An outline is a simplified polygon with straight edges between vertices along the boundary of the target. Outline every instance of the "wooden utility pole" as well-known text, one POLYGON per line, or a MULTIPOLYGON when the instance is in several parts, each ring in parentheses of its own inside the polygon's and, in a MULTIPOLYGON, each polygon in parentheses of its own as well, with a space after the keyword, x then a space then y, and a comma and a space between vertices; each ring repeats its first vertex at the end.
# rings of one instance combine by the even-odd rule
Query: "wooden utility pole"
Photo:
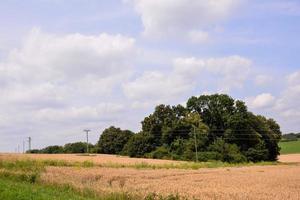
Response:
POLYGON ((194 137, 195 144, 196 158, 196 162, 198 162, 198 156, 197 143, 196 130, 195 126, 193 127, 194 137))

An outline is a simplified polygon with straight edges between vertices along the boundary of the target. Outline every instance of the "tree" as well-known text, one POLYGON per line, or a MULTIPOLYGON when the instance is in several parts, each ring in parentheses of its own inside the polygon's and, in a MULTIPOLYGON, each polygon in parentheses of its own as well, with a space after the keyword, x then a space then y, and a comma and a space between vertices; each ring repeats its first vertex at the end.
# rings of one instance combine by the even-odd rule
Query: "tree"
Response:
POLYGON ((49 146, 41 150, 41 153, 48 154, 59 154, 64 153, 64 148, 61 146, 56 145, 54 146, 49 146))
POLYGON ((134 134, 134 133, 128 130, 122 130, 113 126, 111 126, 103 131, 98 142, 99 153, 112 154, 120 154, 122 151, 125 145, 128 141, 134 134))
POLYGON ((128 142, 124 147, 124 153, 125 153, 131 157, 144 157, 146 153, 149 153, 155 149, 155 138, 150 134, 146 132, 141 132, 137 134, 130 138, 128 142))
POLYGON ((188 100, 187 105, 187 109, 191 112, 198 112, 202 118, 204 123, 210 128, 210 132, 209 136, 214 140, 218 137, 224 136, 225 131, 227 127, 226 128, 226 123, 228 119, 229 116, 232 115, 235 109, 235 103, 234 99, 224 94, 216 94, 212 95, 202 95, 198 97, 192 97, 188 100))
MULTIPOLYGON (((86 153, 87 147, 86 143, 80 142, 76 142, 74 143, 69 143, 64 146, 64 152, 67 153, 86 153)), ((90 144, 88 145, 92 147, 94 145, 90 144)))
MULTIPOLYGON (((144 118, 142 122, 142 131, 136 134, 128 130, 122 130, 113 126, 104 130, 96 146, 91 148, 92 152, 112 154, 124 154, 133 157, 147 157, 182 160, 195 160, 197 155, 199 161, 218 160, 226 162, 241 162, 250 161, 254 162, 263 161, 272 161, 276 160, 280 149, 278 144, 281 139, 282 135, 279 124, 273 119, 269 119, 263 116, 256 115, 248 111, 246 104, 242 101, 236 100, 229 96, 224 94, 214 94, 212 95, 202 95, 198 97, 191 97, 187 103, 187 107, 180 105, 175 106, 165 105, 158 105, 152 114, 144 118)), ((86 153, 86 143, 79 142, 64 145, 64 152, 69 153, 86 153)), ((51 146, 36 152, 58 153, 62 150, 60 146, 51 146)), ((300 136, 292 134, 293 138, 300 136)))
POLYGON ((170 106, 161 104, 163 105, 158 105, 155 109, 154 113, 145 118, 142 122, 142 131, 150 134, 153 135, 155 142, 154 146, 160 146, 162 141, 161 140, 163 132, 163 127, 171 127, 173 123, 179 116, 176 115, 180 113, 179 106, 177 110, 178 111, 176 114, 174 113, 174 109, 170 106))

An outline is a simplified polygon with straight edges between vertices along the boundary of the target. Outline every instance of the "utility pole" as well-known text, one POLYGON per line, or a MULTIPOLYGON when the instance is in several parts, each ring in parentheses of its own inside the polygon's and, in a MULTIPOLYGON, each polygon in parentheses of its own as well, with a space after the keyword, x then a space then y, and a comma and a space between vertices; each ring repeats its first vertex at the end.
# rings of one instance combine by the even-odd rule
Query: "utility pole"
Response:
POLYGON ((193 126, 194 137, 195 143, 196 159, 196 162, 198 162, 198 157, 197 144, 196 130, 195 126, 193 126))
POLYGON ((31 137, 28 137, 28 149, 30 152, 31 148, 31 139, 32 141, 31 137))
POLYGON ((18 151, 17 152, 19 155, 20 151, 20 145, 18 145, 18 149, 17 147, 18 151))
POLYGON ((87 129, 83 131, 86 132, 87 146, 87 155, 89 152, 89 146, 88 141, 89 143, 88 136, 88 135, 91 130, 90 130, 87 129))
POLYGON ((23 155, 25 152, 25 141, 23 139, 23 155))

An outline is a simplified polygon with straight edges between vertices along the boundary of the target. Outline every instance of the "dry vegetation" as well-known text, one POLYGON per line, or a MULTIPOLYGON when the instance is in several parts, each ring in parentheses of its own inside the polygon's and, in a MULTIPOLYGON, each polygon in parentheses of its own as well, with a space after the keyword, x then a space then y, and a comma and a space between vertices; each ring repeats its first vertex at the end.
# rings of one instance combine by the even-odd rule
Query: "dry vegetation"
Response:
MULTIPOLYGON (((154 170, 150 169, 119 168, 95 167, 86 168, 80 167, 47 167, 40 177, 42 182, 46 183, 63 184, 68 184, 80 189, 92 189, 99 193, 120 192, 126 192, 144 195, 154 192, 161 195, 178 194, 184 197, 200 199, 296 199, 300 199, 300 164, 294 162, 300 162, 300 155, 285 155, 280 157, 280 161, 294 163, 287 165, 265 166, 235 167, 231 167, 211 169, 186 170, 182 169, 158 169, 154 170)), ((98 163, 122 163, 133 164, 139 162, 147 162, 150 164, 178 163, 175 161, 171 161, 144 159, 133 159, 129 158, 104 155, 93 156, 59 155, 1 155, 2 158, 11 159, 22 159, 26 158, 37 159, 58 159, 70 161, 84 161, 89 160, 98 163)))
POLYGON ((168 164, 185 163, 187 162, 182 161, 177 161, 165 160, 153 159, 133 158, 129 158, 125 156, 107 155, 103 154, 91 155, 91 156, 71 154, 4 154, 0 154, 0 158, 5 156, 5 159, 23 159, 30 158, 28 159, 50 160, 60 160, 72 162, 75 162, 90 161, 96 164, 122 164, 126 165, 142 163, 153 164, 168 164))

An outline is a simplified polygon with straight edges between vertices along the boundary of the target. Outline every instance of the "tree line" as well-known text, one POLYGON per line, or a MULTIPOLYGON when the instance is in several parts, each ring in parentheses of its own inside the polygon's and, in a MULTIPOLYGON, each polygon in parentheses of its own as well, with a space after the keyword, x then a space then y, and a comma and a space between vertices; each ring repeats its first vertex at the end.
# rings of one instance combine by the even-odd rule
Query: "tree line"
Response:
MULTIPOLYGON (((194 160, 201 161, 218 160, 226 162, 243 162, 276 161, 280 150, 278 143, 281 139, 282 135, 280 127, 276 121, 260 115, 256 115, 248 110, 246 104, 242 101, 236 100, 229 96, 224 94, 215 94, 213 95, 202 95, 198 97, 194 96, 188 99, 186 106, 179 105, 175 106, 165 105, 158 105, 152 114, 144 118, 142 122, 142 130, 137 133, 112 126, 104 130, 100 137, 99 141, 94 145, 90 145, 92 153, 118 154, 133 157, 160 158, 178 160, 194 160)), ((41 150, 34 150, 34 153, 85 153, 86 149, 86 143, 75 143, 65 145, 64 147, 56 146, 47 147, 41 150)))
POLYGON ((282 142, 284 142, 295 141, 300 140, 300 133, 289 133, 282 136, 282 142))

